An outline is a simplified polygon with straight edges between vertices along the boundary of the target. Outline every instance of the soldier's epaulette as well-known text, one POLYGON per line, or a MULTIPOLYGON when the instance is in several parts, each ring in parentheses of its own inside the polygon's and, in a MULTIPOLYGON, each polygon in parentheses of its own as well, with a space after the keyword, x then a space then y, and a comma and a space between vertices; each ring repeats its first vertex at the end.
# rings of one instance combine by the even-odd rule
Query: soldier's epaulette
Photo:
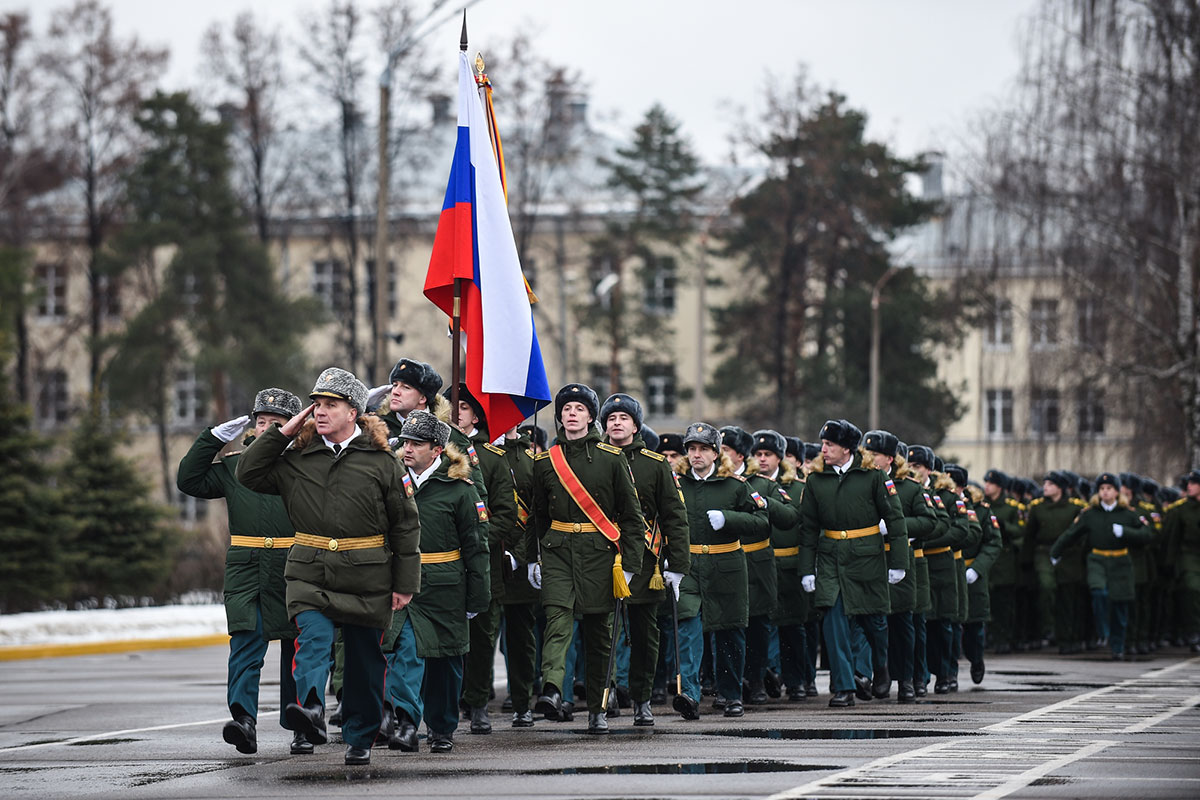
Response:
POLYGON ((614 454, 621 455, 623 451, 619 448, 610 444, 604 443, 598 443, 597 446, 600 449, 614 454))
POLYGON ((533 448, 527 448, 523 450, 524 454, 532 460, 534 459, 536 455, 532 449, 533 448))
POLYGON ((665 456, 647 448, 642 448, 640 452, 644 455, 658 461, 665 461, 665 456))
POLYGON ((544 459, 548 459, 550 457, 550 453, 548 451, 544 451, 533 456, 534 461, 539 461, 544 459))
POLYGON ((244 451, 240 450, 232 450, 234 451, 229 451, 221 455, 221 459, 222 458, 239 455, 244 451))
POLYGON ((1088 503, 1079 498, 1070 498, 1070 502, 1080 507, 1085 508, 1088 506, 1088 503))
POLYGON ((743 475, 734 475, 730 476, 744 483, 747 483, 747 478, 743 475))
POLYGON ((1187 502, 1188 498, 1184 497, 1173 502, 1167 506, 1164 510, 1171 510, 1181 506, 1187 502))
POLYGON ((483 447, 488 450, 495 454, 503 456, 504 454, 504 450, 490 443, 484 443, 483 447))
POLYGON ((1015 507, 1020 507, 1020 503, 1015 499, 1011 497, 1005 497, 1005 503, 1010 506, 1015 507))
POLYGON ((1044 503, 1044 498, 1039 497, 1032 500, 1029 506, 1030 508, 1037 505, 1044 503))

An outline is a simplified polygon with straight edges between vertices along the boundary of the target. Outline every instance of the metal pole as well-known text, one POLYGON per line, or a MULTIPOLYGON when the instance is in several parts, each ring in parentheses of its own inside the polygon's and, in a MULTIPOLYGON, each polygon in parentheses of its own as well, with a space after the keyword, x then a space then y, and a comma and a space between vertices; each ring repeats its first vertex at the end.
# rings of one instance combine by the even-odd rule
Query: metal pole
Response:
MULTIPOLYGON (((388 253, 389 246, 388 215, 390 172, 389 143, 390 87, 388 83, 381 82, 378 141, 379 176, 378 181, 375 253, 375 271, 373 327, 373 364, 371 384, 378 384, 389 371, 387 352, 388 305, 387 298, 389 264, 388 253)), ((389 58, 388 75, 391 66, 389 58)))

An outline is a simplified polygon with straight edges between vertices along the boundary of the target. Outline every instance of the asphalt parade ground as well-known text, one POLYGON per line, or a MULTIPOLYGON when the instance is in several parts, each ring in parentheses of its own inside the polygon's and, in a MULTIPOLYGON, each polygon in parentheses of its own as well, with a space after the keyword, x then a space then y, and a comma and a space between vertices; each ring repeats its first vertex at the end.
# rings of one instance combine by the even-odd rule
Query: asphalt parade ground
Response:
POLYGON ((451 755, 429 754, 422 732, 421 753, 404 754, 376 746, 369 766, 347 767, 335 728, 331 743, 309 756, 289 755, 290 734, 277 727, 277 649, 272 645, 265 668, 256 755, 241 755, 223 741, 226 648, 220 646, 1 662, 0 667, 0 798, 273 798, 332 797, 615 798, 1200 798, 1200 659, 1180 650, 1162 651, 1134 662, 1111 662, 1101 651, 1067 658, 1039 653, 989 657, 985 682, 973 687, 964 661, 959 692, 900 706, 893 700, 862 703, 852 709, 828 709, 827 673, 819 673, 820 698, 750 707, 742 719, 725 719, 705 697, 700 721, 686 722, 662 705, 653 729, 633 728, 630 711, 611 721, 611 736, 587 736, 585 713, 566 723, 538 721, 533 729, 512 729, 500 706, 502 686, 491 706, 494 732, 471 736, 462 722, 451 755))

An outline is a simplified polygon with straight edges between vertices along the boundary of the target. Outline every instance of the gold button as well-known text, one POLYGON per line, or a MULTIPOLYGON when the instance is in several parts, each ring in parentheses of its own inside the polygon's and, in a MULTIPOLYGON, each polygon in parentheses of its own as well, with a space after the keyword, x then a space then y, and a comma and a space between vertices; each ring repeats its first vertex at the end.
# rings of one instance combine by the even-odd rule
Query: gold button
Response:
POLYGON ((701 550, 702 554, 708 554, 709 552, 709 544, 705 544, 701 546, 701 550))
POLYGON ((574 533, 579 533, 583 529, 580 523, 577 522, 573 524, 572 529, 574 533))
POLYGON ((264 548, 270 549, 274 547, 274 539, 271 537, 266 537, 264 540, 264 548))
POLYGON ((336 551, 338 548, 338 541, 335 539, 330 539, 328 545, 329 551, 336 551))
POLYGON ((842 530, 841 532, 840 530, 840 539, 844 540, 848 538, 848 535, 846 530, 842 530))

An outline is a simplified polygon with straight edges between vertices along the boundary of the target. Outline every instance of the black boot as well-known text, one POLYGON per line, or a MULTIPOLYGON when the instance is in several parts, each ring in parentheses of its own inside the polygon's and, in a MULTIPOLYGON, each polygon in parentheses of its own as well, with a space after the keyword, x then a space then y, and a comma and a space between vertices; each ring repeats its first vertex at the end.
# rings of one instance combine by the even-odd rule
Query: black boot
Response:
POLYGON ((898 702, 903 704, 914 703, 916 698, 916 693, 912 681, 898 681, 897 698, 898 702))
POLYGON ((724 710, 724 717, 741 717, 745 715, 743 703, 739 700, 732 700, 727 703, 724 710))
POLYGON ((512 727, 517 728, 530 728, 534 727, 534 721, 532 711, 526 710, 522 712, 513 712, 512 721, 512 727))
POLYGON ((760 705, 765 704, 768 700, 768 694, 762 682, 751 684, 749 692, 747 696, 746 703, 750 705, 760 705))
POLYGON ((836 692, 831 698, 829 702, 829 707, 853 707, 855 704, 855 692, 846 691, 836 692))
POLYGON ((328 719, 328 724, 337 727, 342 727, 343 721, 343 716, 341 704, 341 698, 339 695, 336 700, 337 704, 328 719))
POLYGON ((419 742, 416 725, 404 710, 398 710, 396 714, 396 722, 392 733, 388 741, 389 750, 399 750, 403 752, 419 752, 419 742))
POLYGON ((374 743, 380 745, 385 744, 389 741, 395 728, 395 716, 393 710, 389 707, 385 705, 379 730, 374 743))
POLYGON ((226 723, 223 729, 223 738, 225 742, 235 745, 238 752, 245 754, 253 754, 257 752, 256 729, 256 721, 247 714, 241 714, 226 723))
POLYGON ((699 701, 693 700, 682 693, 678 693, 673 699, 673 708, 686 720, 699 720, 699 701))
POLYGON ((295 703, 289 703, 285 709, 285 718, 292 730, 302 732, 307 741, 315 745, 324 745, 329 741, 324 718, 324 708, 319 704, 304 706, 295 703))
POLYGON ((607 720, 604 712, 593 713, 589 711, 587 733, 594 735, 607 735, 609 731, 607 720))
POLYGON ((815 697, 819 695, 818 690, 814 682, 811 681, 805 684, 804 690, 806 697, 815 697))
POLYGON ((350 744, 345 751, 344 761, 346 765, 370 765, 371 748, 357 747, 350 744))
POLYGON ((649 701, 636 703, 634 707, 634 725, 640 727, 650 727, 654 725, 654 717, 651 710, 651 705, 649 701))
POLYGON ((314 751, 314 746, 307 740, 302 732, 296 731, 290 746, 290 752, 294 755, 311 755, 314 751))
POLYGON ((867 677, 855 674, 854 679, 856 687, 854 693, 857 698, 862 701, 870 701, 872 698, 872 689, 871 680, 867 677))
POLYGON ((561 719, 562 699, 559 689, 551 684, 544 684, 543 692, 537 699, 533 711, 542 714, 546 719, 557 720, 561 719))
POLYGON ((487 707, 471 708, 470 723, 470 734, 491 734, 492 728, 488 712, 487 707))
POLYGON ((436 733, 431 731, 429 734, 429 747, 431 753, 441 753, 443 754, 452 752, 453 748, 453 743, 452 734, 446 733, 436 733))
POLYGON ((971 664, 970 675, 973 683, 980 684, 983 680, 985 676, 985 662, 981 659, 976 663, 971 664))
POLYGON ((628 709, 632 708, 634 704, 628 687, 622 686, 616 686, 615 691, 618 707, 622 709, 628 709))
POLYGON ((764 673, 763 684, 766 694, 773 699, 779 699, 782 694, 782 687, 780 679, 777 673, 768 668, 764 673))

